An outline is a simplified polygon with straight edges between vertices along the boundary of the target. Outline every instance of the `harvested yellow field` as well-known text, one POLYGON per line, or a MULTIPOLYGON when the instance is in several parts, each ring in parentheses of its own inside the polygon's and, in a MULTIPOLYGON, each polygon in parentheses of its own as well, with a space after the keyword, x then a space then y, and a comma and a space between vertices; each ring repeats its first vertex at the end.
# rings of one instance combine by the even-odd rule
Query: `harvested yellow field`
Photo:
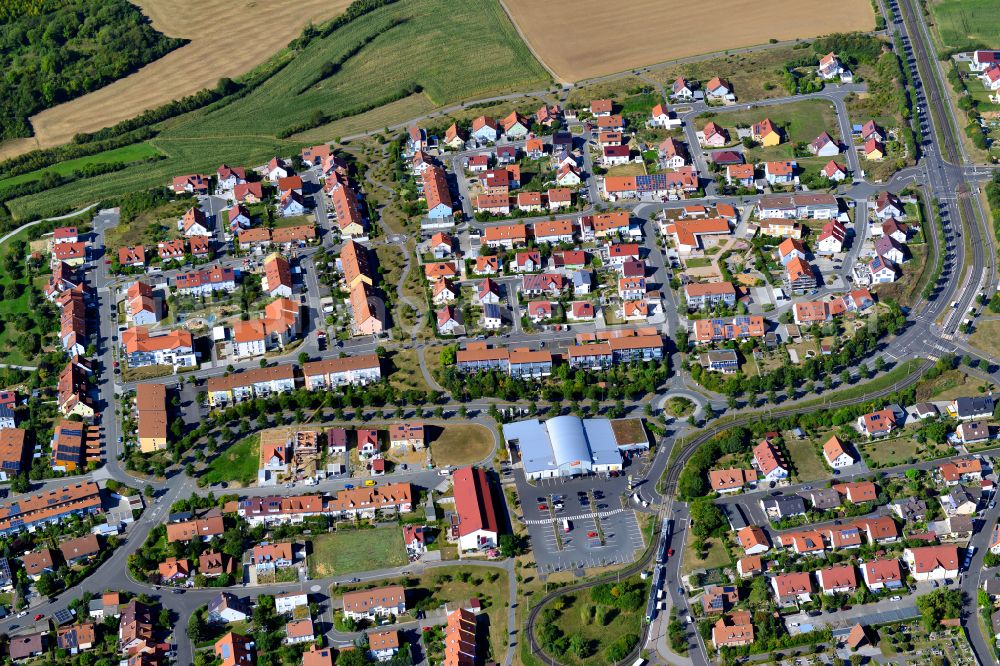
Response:
POLYGON ((149 18, 156 29, 168 36, 189 39, 189 43, 127 77, 82 97, 44 111, 31 118, 36 137, 10 142, 0 147, 0 159, 36 148, 45 148, 68 142, 76 133, 93 131, 109 126, 171 101, 214 86, 223 77, 235 78, 262 63, 300 34, 304 26, 333 18, 343 12, 351 0, 305 0, 269 2, 258 0, 133 0, 149 18))
POLYGON ((627 0, 615 5, 613 18, 608 17, 606 3, 599 0, 503 0, 513 20, 537 57, 562 80, 572 82, 684 57, 767 43, 771 39, 782 40, 813 37, 837 32, 873 29, 874 16, 870 0, 846 0, 834 8, 818 0, 718 0, 698 4, 666 3, 661 0, 627 0), (551 30, 558 25, 558 35, 551 30))

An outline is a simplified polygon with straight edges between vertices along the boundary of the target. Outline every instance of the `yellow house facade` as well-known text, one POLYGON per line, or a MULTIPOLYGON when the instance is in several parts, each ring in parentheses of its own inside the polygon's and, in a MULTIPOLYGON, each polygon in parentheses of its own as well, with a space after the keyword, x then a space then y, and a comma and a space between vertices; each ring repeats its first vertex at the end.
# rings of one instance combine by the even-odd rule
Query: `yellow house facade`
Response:
POLYGON ((168 430, 167 426, 166 389, 165 385, 157 383, 138 384, 136 395, 136 404, 138 415, 138 437, 139 445, 141 453, 149 453, 166 449, 168 430))
POLYGON ((764 120, 752 126, 751 133, 753 139, 765 147, 771 147, 779 145, 782 140, 781 135, 777 128, 769 118, 765 118, 764 120))

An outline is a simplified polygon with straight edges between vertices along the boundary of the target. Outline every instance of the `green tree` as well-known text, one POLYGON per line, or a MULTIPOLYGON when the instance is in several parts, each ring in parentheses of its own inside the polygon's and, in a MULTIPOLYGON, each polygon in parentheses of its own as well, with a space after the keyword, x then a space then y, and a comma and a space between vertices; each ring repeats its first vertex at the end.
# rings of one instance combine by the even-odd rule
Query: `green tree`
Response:
POLYGON ((368 666, 368 662, 364 650, 358 649, 352 649, 354 650, 342 651, 337 654, 337 666, 368 666))
POLYGON ((19 494, 28 492, 30 488, 30 482, 26 473, 21 473, 14 476, 11 482, 11 488, 12 492, 19 494))
POLYGON ((770 597, 770 590, 767 583, 768 579, 763 576, 755 576, 751 581, 751 588, 748 597, 749 604, 759 607, 763 606, 769 603, 770 597))
POLYGON ((41 574, 36 582, 36 588, 40 596, 46 597, 50 597, 56 592, 58 587, 55 578, 52 573, 46 571, 41 574))
POLYGON ((720 508, 713 502, 709 500, 701 500, 690 503, 691 527, 694 535, 703 539, 713 536, 726 525, 725 518, 720 508))
POLYGON ((511 534, 502 534, 498 540, 498 548, 502 557, 514 557, 518 555, 522 552, 522 547, 517 538, 511 534))
POLYGON ((197 643, 205 639, 206 632, 206 624, 202 613, 202 609, 198 609, 191 617, 189 623, 187 632, 188 636, 193 642, 197 643))
POLYGON ((941 619, 956 618, 960 617, 962 604, 962 593, 958 590, 939 588, 928 594, 918 597, 916 601, 917 608, 920 610, 924 627, 928 631, 934 631, 939 627, 941 619))

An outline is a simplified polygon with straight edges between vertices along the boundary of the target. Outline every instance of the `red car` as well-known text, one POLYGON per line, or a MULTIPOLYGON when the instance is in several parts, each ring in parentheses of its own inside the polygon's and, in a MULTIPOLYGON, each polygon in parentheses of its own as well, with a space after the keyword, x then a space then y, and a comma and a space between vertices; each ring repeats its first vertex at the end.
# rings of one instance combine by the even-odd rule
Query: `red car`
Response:
POLYGON ((672 548, 670 550, 669 548, 667 554, 669 558, 674 556, 674 551, 672 548))
POLYGON ((598 538, 598 534, 596 531, 592 531, 587 533, 588 538, 598 538))
POLYGON ((429 626, 425 626, 422 630, 423 632, 427 632, 431 631, 431 627, 429 626))
POLYGON ((538 506, 538 510, 541 511, 546 511, 548 507, 544 504, 539 504, 538 506))
POLYGON ((42 614, 37 614, 34 618, 35 621, 38 621, 44 618, 44 615, 42 614))

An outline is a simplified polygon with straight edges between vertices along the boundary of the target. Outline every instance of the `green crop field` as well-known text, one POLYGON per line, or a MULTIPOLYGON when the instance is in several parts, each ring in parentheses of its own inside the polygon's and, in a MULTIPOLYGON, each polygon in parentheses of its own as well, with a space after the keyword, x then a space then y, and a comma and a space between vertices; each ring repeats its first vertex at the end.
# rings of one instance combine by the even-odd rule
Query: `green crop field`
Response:
MULTIPOLYGON (((515 90, 545 87, 550 78, 532 56, 496 0, 413 0, 383 7, 306 46, 290 63, 252 92, 219 108, 195 111, 164 123, 158 136, 148 142, 167 159, 77 181, 41 194, 9 201, 11 212, 19 219, 30 219, 61 208, 167 182, 173 174, 215 169, 220 162, 250 166, 278 153, 295 152, 305 141, 278 139, 278 135, 312 120, 320 110, 328 116, 359 116, 414 89, 433 107, 515 90)), ((373 114, 371 127, 351 129, 378 129, 394 119, 373 114)), ((413 109, 413 104, 400 104, 399 110, 413 109)))
POLYGON ((153 146, 147 143, 139 143, 75 159, 65 161, 49 167, 7 178, 0 180, 0 189, 37 180, 49 173, 56 175, 69 175, 76 171, 92 165, 117 164, 126 164, 155 156, 159 153, 153 146))
POLYGON ((992 0, 940 0, 942 1, 929 3, 937 35, 944 49, 972 50, 979 48, 995 49, 1000 47, 1000 14, 996 13, 997 4, 992 0))

